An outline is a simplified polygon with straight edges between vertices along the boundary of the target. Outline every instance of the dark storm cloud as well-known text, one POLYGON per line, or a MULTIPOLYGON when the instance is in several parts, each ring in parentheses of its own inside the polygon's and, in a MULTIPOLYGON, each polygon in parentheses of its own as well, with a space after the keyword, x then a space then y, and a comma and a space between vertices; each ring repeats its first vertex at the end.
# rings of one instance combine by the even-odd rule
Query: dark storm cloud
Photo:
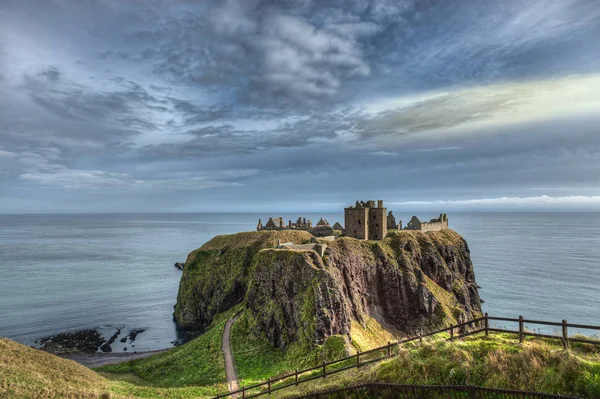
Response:
MULTIPOLYGON (((600 35, 600 4, 591 0, 482 2, 473 0, 447 1, 279 1, 237 0, 197 2, 160 0, 125 2, 102 0, 7 1, 0 5, 0 195, 0 203, 19 211, 18 203, 7 198, 38 196, 42 191, 49 202, 80 204, 89 191, 103 190, 123 199, 122 210, 131 210, 143 197, 148 210, 161 210, 168 191, 186 192, 190 202, 199 189, 208 201, 187 210, 203 209, 210 200, 236 207, 235 198, 246 200, 246 209, 273 201, 272 190, 277 186, 278 202, 293 208, 300 199, 321 198, 320 203, 346 202, 349 197, 371 195, 416 201, 420 199, 539 195, 536 186, 570 191, 598 186, 599 158, 597 127, 598 100, 600 52, 592 39, 600 35)), ((98 197, 98 211, 104 202, 98 197)))

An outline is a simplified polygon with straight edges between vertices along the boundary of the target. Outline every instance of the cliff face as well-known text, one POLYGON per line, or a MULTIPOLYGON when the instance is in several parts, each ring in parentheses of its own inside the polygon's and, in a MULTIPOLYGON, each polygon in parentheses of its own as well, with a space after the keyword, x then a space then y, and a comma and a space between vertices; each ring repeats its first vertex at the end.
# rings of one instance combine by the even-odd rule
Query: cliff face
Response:
POLYGON ((174 316, 179 326, 201 328, 207 325, 216 313, 226 310, 239 301, 246 300, 246 307, 253 317, 255 331, 265 335, 274 346, 285 348, 292 342, 301 341, 312 344, 321 344, 329 336, 336 334, 351 336, 353 320, 363 325, 369 319, 373 318, 388 330, 409 335, 459 321, 465 321, 481 315, 479 296, 467 244, 462 237, 452 230, 444 231, 424 233, 413 231, 393 232, 383 241, 361 241, 350 238, 342 238, 326 243, 328 247, 323 258, 311 250, 273 249, 278 240, 298 243, 310 240, 310 234, 302 232, 256 232, 217 237, 189 256, 183 274, 174 316))
POLYGON ((200 248, 189 254, 182 274, 174 316, 176 323, 184 329, 201 330, 210 324, 216 314, 229 309, 242 300, 245 296, 249 281, 249 273, 255 256, 262 249, 275 247, 280 239, 283 242, 308 242, 312 236, 308 232, 300 231, 262 231, 260 232, 247 232, 230 235, 216 236, 200 248))

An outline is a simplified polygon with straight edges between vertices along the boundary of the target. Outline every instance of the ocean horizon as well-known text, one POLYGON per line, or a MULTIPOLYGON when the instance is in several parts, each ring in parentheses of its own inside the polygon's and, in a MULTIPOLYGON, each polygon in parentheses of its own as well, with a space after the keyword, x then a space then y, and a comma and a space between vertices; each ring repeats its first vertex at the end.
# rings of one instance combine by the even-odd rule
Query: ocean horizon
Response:
MULTIPOLYGON (((181 272, 173 266, 175 262, 184 262, 188 254, 216 235, 255 230, 259 217, 265 222, 269 216, 282 216, 285 220, 305 217, 317 222, 322 216, 332 223, 343 222, 343 212, 204 213, 3 214, 0 218, 0 335, 32 346, 40 338, 62 332, 96 328, 108 335, 117 328, 124 332, 144 328, 131 350, 141 351, 168 348, 179 338, 172 318, 181 272)), ((449 212, 450 227, 467 239, 481 296, 485 301, 483 311, 495 316, 514 317, 522 314, 526 318, 596 324, 600 316, 600 292, 597 288, 600 282, 600 226, 593 222, 600 214, 595 212, 449 212)), ((406 224, 413 213, 394 212, 395 216, 406 224)), ((432 212, 417 212, 420 218, 425 221, 438 215, 432 212)), ((114 352, 122 351, 125 346, 117 341, 113 346, 114 352)))

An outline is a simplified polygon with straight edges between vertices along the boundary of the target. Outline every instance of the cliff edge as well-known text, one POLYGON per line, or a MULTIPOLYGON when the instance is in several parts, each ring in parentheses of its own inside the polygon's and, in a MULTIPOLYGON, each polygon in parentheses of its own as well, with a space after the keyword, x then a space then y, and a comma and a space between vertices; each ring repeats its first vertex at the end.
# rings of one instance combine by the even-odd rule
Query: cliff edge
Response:
POLYGON ((372 319, 393 335, 411 335, 458 322, 466 321, 481 316, 480 300, 467 242, 452 229, 433 232, 398 231, 379 241, 363 241, 345 237, 330 241, 320 241, 327 246, 322 257, 313 250, 288 248, 276 250, 277 242, 308 243, 313 236, 304 231, 266 231, 241 233, 216 237, 188 256, 180 284, 174 319, 181 328, 201 329, 209 325, 215 315, 245 300, 245 309, 252 322, 252 331, 266 337, 272 345, 284 349, 294 342, 321 344, 333 334, 352 338, 353 328, 366 325, 372 319))

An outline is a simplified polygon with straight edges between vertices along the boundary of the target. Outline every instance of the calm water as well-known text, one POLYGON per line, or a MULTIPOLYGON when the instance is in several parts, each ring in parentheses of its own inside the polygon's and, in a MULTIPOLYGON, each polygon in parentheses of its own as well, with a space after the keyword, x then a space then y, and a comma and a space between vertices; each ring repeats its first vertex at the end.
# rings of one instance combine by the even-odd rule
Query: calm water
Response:
MULTIPOLYGON (((268 215, 248 214, 135 214, 125 215, 0 215, 0 334, 31 345, 37 338, 59 332, 98 327, 107 331, 120 327, 124 332, 136 328, 147 328, 146 332, 139 335, 132 350, 145 350, 169 347, 176 338, 172 315, 181 273, 172 266, 175 261, 184 261, 188 253, 215 235, 255 229, 258 218, 268 215)), ((451 226, 466 238, 470 246, 482 297, 485 301, 484 310, 494 315, 515 317, 521 314, 530 318, 600 324, 600 225, 594 222, 600 214, 547 214, 458 213, 449 215, 451 226)), ((323 215, 331 222, 343 221, 343 214, 301 214, 316 221, 323 215)), ((395 216, 407 222, 411 215, 399 213, 395 216)), ((298 218, 299 214, 282 214, 285 220, 298 218)), ((437 215, 421 214, 423 220, 437 215)), ((121 350, 117 339, 115 350, 121 350)))

